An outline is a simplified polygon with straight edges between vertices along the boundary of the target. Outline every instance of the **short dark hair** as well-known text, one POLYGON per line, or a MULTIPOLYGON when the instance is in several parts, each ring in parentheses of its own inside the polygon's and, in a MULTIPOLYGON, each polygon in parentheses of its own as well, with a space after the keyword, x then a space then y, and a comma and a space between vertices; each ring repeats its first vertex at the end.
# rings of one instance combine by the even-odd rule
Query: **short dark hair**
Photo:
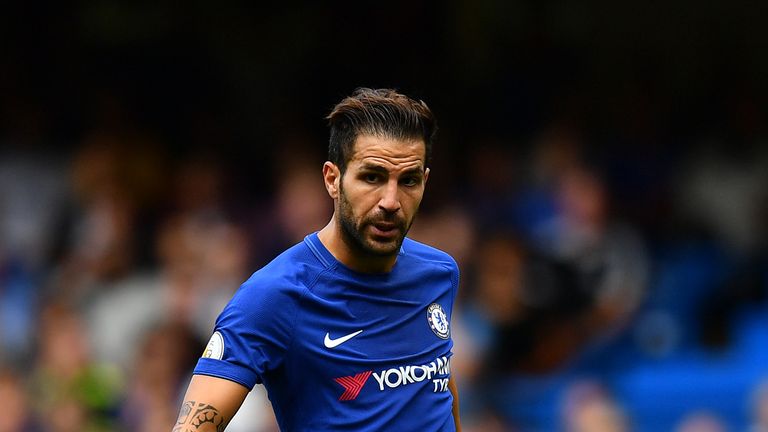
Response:
POLYGON ((351 157, 356 138, 360 135, 370 135, 398 139, 421 139, 425 145, 425 163, 429 162, 431 155, 431 148, 437 129, 436 121, 429 107, 421 100, 414 100, 392 89, 381 89, 359 88, 336 105, 327 117, 330 129, 328 159, 339 167, 343 174, 351 157))

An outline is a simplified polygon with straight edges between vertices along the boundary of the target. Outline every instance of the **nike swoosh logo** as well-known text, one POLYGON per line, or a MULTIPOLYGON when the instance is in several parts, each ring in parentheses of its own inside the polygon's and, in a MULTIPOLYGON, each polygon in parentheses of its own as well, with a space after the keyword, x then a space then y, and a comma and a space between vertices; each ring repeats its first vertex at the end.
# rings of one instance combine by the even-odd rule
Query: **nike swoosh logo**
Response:
POLYGON ((326 333, 325 337, 324 342, 325 347, 330 348, 334 348, 344 343, 363 332, 363 330, 359 330, 355 332, 341 337, 336 339, 331 339, 329 333, 326 333))

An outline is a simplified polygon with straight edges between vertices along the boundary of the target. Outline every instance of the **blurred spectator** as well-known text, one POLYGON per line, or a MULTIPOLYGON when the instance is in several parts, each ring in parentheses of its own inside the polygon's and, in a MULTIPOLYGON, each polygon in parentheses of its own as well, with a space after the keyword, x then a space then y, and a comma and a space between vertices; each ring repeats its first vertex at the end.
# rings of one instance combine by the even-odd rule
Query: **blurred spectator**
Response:
MULTIPOLYGON (((12 142, 5 142, 0 136, 0 361, 21 362, 29 353, 34 327, 32 320, 36 313, 44 282, 50 267, 58 237, 57 229, 63 216, 68 192, 65 179, 66 162, 47 152, 47 146, 37 142, 42 137, 30 137, 28 133, 39 134, 37 130, 30 130, 25 133, 19 131, 8 138, 12 142)), ((25 113, 23 104, 15 116, 29 115, 34 119, 36 115, 25 113)), ((34 128, 37 124, 35 119, 35 124, 25 126, 34 128)))
POLYGON ((523 291, 524 253, 519 243, 515 239, 500 233, 495 233, 479 240, 471 275, 463 289, 470 290, 470 297, 464 306, 460 315, 473 336, 471 343, 475 346, 477 358, 483 358, 484 368, 494 371, 507 370, 511 367, 517 367, 524 350, 529 349, 531 340, 536 338, 531 336, 520 339, 506 337, 511 333, 516 333, 516 329, 526 325, 528 314, 526 295, 523 291))
POLYGON ((68 151, 60 151, 61 137, 51 135, 51 114, 40 97, 27 89, 14 86, 0 95, 0 240, 0 262, 7 258, 20 262, 30 272, 45 271, 51 262, 58 237, 57 232, 69 192, 66 181, 68 158, 68 151))
MULTIPOLYGON (((607 324, 627 317, 639 304, 647 288, 648 274, 648 260, 642 240, 632 227, 618 219, 613 213, 607 187, 599 172, 585 162, 585 154, 578 136, 570 129, 554 129, 545 133, 535 148, 531 163, 533 170, 530 175, 532 191, 542 195, 538 200, 548 204, 538 205, 543 211, 518 218, 533 249, 549 257, 573 264, 578 273, 593 278, 593 282, 581 288, 592 292, 584 294, 594 299, 596 307, 596 317, 606 321, 601 324, 607 324)), ((522 216, 529 207, 537 208, 529 200, 520 202, 522 216)))
POLYGON ((153 243, 139 225, 157 205, 158 195, 164 190, 161 174, 161 153, 150 136, 120 125, 120 116, 109 109, 108 126, 88 132, 76 152, 71 165, 71 177, 74 199, 67 229, 67 238, 62 255, 50 282, 50 298, 77 308, 87 322, 88 335, 92 345, 90 354, 100 361, 123 366, 128 352, 136 342, 139 329, 129 324, 146 325, 159 303, 153 297, 146 301, 131 301, 137 298, 147 300, 145 294, 154 288, 145 275, 135 274, 142 264, 141 253, 146 243, 153 243), (117 298, 123 303, 107 309, 110 298, 117 298))
POLYGON ((248 253, 249 247, 245 242, 245 234, 241 228, 225 219, 223 215, 183 213, 168 220, 159 234, 158 249, 161 264, 162 302, 166 316, 191 326, 196 333, 207 338, 212 330, 217 311, 224 306, 247 276, 248 253))
MULTIPOLYGON (((464 207, 468 209, 479 227, 502 226, 509 223, 516 190, 521 173, 517 169, 518 160, 512 146, 496 139, 480 139, 468 147, 472 150, 463 161, 464 165, 456 175, 461 180, 459 184, 467 191, 461 191, 465 200, 464 207)), ((431 193, 439 193, 439 190, 431 193)))
POLYGON ((188 381, 188 372, 194 365, 205 344, 186 327, 173 323, 159 325, 148 330, 138 345, 129 375, 128 386, 120 414, 120 424, 123 430, 142 432, 152 432, 166 429, 173 424, 178 414, 178 404, 184 390, 183 385, 188 381))
POLYGON ((57 432, 94 431, 108 431, 113 429, 115 414, 119 401, 122 383, 120 372, 113 368, 107 368, 93 362, 90 353, 90 342, 83 322, 73 309, 60 305, 53 304, 45 306, 40 318, 38 353, 32 371, 32 400, 37 414, 51 430, 57 432))
POLYGON ((613 330, 624 324, 640 304, 647 289, 649 265, 644 246, 638 235, 630 226, 610 219, 606 192, 599 178, 587 170, 575 168, 560 174, 557 201, 563 218, 554 221, 553 233, 556 237, 554 246, 556 255, 575 263, 582 275, 600 273, 599 281, 589 289, 594 290, 594 320, 590 323, 596 331, 603 329, 613 330))
POLYGON ((488 235, 481 240, 476 257, 477 261, 475 273, 477 280, 474 287, 476 299, 485 317, 497 325, 519 322, 524 318, 526 313, 525 308, 529 305, 534 306, 535 298, 529 298, 529 295, 536 296, 541 293, 531 291, 525 292, 524 280, 525 252, 520 243, 513 238, 499 232, 488 235))
POLYGON ((721 244, 738 254, 739 258, 766 246, 764 219, 761 214, 766 198, 766 184, 768 184, 768 152, 763 145, 749 146, 736 149, 730 145, 702 145, 686 163, 682 170, 676 199, 677 209, 689 224, 704 227, 715 236, 721 244))
POLYGON ((491 232, 479 243, 471 289, 483 316, 491 322, 495 336, 493 359, 490 364, 503 369, 519 369, 531 371, 551 371, 570 359, 590 341, 616 333, 623 327, 640 304, 645 285, 645 265, 642 250, 631 236, 624 238, 618 233, 598 245, 590 245, 588 250, 574 255, 551 255, 528 252, 520 241, 498 232, 491 232))
POLYGON ((254 204, 254 211, 248 225, 254 247, 252 268, 258 268, 266 264, 286 248, 302 240, 307 234, 321 229, 326 223, 332 211, 332 203, 322 183, 317 179, 321 178, 322 157, 312 158, 315 153, 302 139, 293 139, 281 144, 272 169, 278 181, 268 199, 254 204))
POLYGON ((753 391, 751 395, 749 410, 751 414, 749 432, 768 432, 768 380, 763 380, 753 391))
POLYGON ((409 233, 409 237, 448 252, 457 262, 460 268, 465 268, 470 262, 475 245, 476 229, 475 224, 469 211, 457 201, 450 203, 444 203, 432 210, 422 210, 415 221, 409 233))
POLYGON ((631 430, 630 426, 624 414, 614 399, 601 384, 591 381, 581 381, 573 384, 566 390, 562 413, 565 431, 572 432, 625 432, 631 430))
POLYGON ((479 415, 466 418, 462 417, 462 430, 469 432, 515 432, 519 430, 509 425, 505 425, 501 418, 493 413, 487 411, 479 414, 479 415))
POLYGON ((677 432, 726 432, 727 428, 719 417, 713 413, 705 411, 695 412, 686 415, 682 421, 678 425, 675 430, 677 432))
POLYGON ((0 400, 4 404, 3 414, 0 418, 0 432, 35 432, 39 430, 33 422, 31 411, 26 388, 22 378, 17 374, 9 370, 0 370, 0 400))
POLYGON ((209 337, 217 313, 228 301, 237 288, 247 276, 249 271, 250 246, 246 240, 246 232, 229 216, 225 194, 227 180, 222 163, 216 156, 202 154, 191 157, 180 164, 175 173, 171 212, 165 217, 156 241, 156 252, 159 259, 162 293, 166 316, 188 326, 205 340, 209 337))
POLYGON ((82 317, 87 321, 89 338, 92 343, 92 352, 96 360, 122 368, 126 368, 132 360, 132 356, 141 339, 143 333, 166 316, 167 310, 163 295, 162 282, 156 272, 142 271, 128 275, 121 280, 104 286, 82 310, 82 317))
POLYGON ((0 256, 13 257, 23 263, 31 270, 41 270, 50 264, 57 235, 56 230, 64 211, 64 206, 69 193, 66 180, 66 159, 55 156, 45 149, 14 143, 0 151, 0 235, 3 240, 0 244, 0 256))
POLYGON ((12 259, 4 260, 0 255, 0 363, 22 364, 30 353, 31 345, 35 328, 34 319, 37 310, 40 294, 39 287, 36 283, 38 278, 28 271, 23 262, 12 259))
POLYGON ((138 252, 144 239, 140 237, 137 223, 147 206, 154 205, 161 183, 159 175, 159 157, 151 139, 132 133, 96 131, 85 138, 74 158, 71 173, 75 199, 65 250, 53 282, 53 294, 80 305, 90 300, 90 296, 103 289, 103 285, 119 280, 129 274, 138 263, 138 252))
POLYGON ((332 203, 322 185, 318 180, 321 176, 321 170, 316 162, 309 160, 304 160, 294 154, 290 160, 285 160, 277 169, 281 174, 281 181, 277 186, 275 208, 278 223, 277 227, 283 231, 286 243, 293 244, 302 240, 306 234, 321 229, 326 222, 332 210, 332 203))
POLYGON ((151 324, 167 320, 189 327, 198 337, 205 339, 209 337, 215 318, 240 284, 247 277, 249 249, 244 231, 227 217, 223 200, 220 168, 214 159, 193 158, 181 163, 174 175, 175 181, 170 212, 164 219, 152 241, 158 266, 144 270, 135 269, 118 280, 106 285, 93 296, 86 309, 91 336, 96 343, 98 358, 126 366, 130 360, 133 348, 151 324))

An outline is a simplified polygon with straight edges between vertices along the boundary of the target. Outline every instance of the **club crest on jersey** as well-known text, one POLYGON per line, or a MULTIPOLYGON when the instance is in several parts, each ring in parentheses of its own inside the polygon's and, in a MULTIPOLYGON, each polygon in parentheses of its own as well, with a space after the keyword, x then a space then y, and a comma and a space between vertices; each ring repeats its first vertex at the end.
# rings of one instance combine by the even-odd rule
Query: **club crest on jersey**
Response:
POLYGON ((220 360, 223 358, 224 348, 224 341, 222 336, 219 331, 214 332, 205 349, 202 355, 202 358, 210 358, 220 360))
POLYGON ((449 323, 446 314, 441 306, 436 303, 431 303, 427 309, 427 320, 432 331, 439 337, 446 340, 449 336, 449 323))

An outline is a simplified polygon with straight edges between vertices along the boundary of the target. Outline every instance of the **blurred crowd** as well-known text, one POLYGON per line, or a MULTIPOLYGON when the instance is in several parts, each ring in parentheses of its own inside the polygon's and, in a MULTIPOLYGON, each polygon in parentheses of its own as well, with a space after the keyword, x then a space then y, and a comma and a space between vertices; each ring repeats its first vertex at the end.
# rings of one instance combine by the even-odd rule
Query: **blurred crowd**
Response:
MULTIPOLYGON (((11 2, 0 18, 0 158, 0 402, 0 432, 166 432, 175 421, 184 388, 210 334, 215 317, 243 280, 286 248, 326 224, 332 209, 320 177, 328 137, 322 119, 333 104, 358 86, 393 87, 427 101, 440 124, 425 200, 409 236, 452 253, 461 267, 461 285, 451 328, 455 343, 452 371, 458 379, 465 432, 655 432, 768 431, 768 100, 765 14, 744 3, 683 0, 662 3, 521 1, 336 2, 333 9, 322 3, 190 2, 181 10, 170 3, 98 0, 82 2, 11 2)), ((258 385, 227 430, 234 432, 276 431, 267 396, 258 385)))
MULTIPOLYGON (((450 153, 435 161, 434 179, 410 236, 450 252, 462 268, 461 290, 453 319, 454 369, 459 382, 466 431, 519 431, 558 430, 578 432, 768 430, 768 275, 766 261, 768 149, 756 145, 737 151, 721 145, 695 147, 695 151, 649 153, 594 148, 571 128, 554 126, 522 145, 500 142, 477 142, 468 147, 466 159, 450 153)), ((7 407, 0 419, 0 432, 75 431, 162 431, 173 425, 182 393, 219 311, 245 278, 275 255, 326 223, 332 210, 319 177, 325 143, 294 135, 263 160, 254 160, 247 171, 212 147, 175 154, 138 126, 108 121, 83 134, 75 146, 60 150, 41 140, 32 114, 28 123, 5 131, 0 159, 0 393, 7 407), (249 182, 263 168, 276 180, 267 186, 249 182)), ((276 430, 268 401, 257 387, 228 430, 258 432, 276 430)))

